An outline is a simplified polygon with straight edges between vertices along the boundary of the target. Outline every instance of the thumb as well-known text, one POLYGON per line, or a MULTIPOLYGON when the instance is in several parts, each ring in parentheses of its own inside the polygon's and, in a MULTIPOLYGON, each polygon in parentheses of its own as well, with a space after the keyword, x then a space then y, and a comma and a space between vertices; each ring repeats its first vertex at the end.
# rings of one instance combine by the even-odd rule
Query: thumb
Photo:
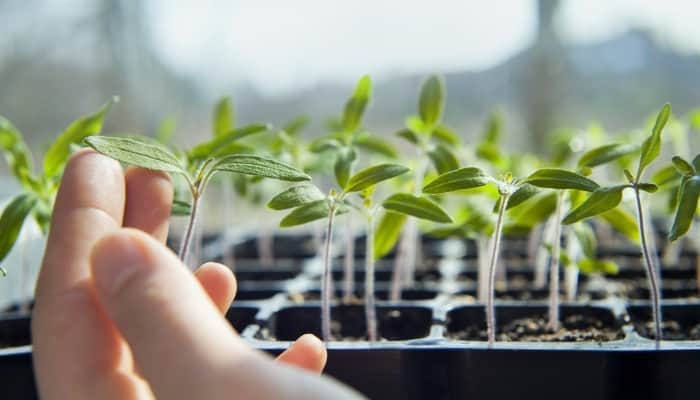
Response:
POLYGON ((234 391, 241 398, 271 399, 276 398, 344 398, 348 393, 337 385, 295 368, 273 364, 271 359, 247 346, 235 333, 193 275, 189 272, 172 252, 147 234, 134 229, 122 229, 103 238, 95 245, 91 257, 93 278, 99 302, 130 346, 140 371, 149 383, 157 398, 180 399, 205 398, 227 398, 234 391))

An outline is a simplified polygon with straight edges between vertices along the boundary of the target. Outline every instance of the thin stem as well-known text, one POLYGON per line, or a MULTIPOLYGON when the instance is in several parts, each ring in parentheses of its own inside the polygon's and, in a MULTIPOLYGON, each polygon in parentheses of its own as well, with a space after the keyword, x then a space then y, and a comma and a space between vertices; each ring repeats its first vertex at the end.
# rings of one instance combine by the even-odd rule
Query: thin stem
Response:
POLYGON ((657 271, 653 264, 647 243, 645 228, 645 223, 641 201, 639 187, 636 185, 633 187, 634 191, 637 210, 638 221, 641 243, 641 248, 645 263, 647 275, 651 291, 652 311, 655 329, 655 338, 657 347, 662 339, 661 320, 660 297, 660 293, 658 284, 657 271))
POLYGON ((188 254, 189 249, 191 240, 193 235, 196 222, 200 199, 201 197, 199 193, 195 192, 193 194, 193 200, 191 212, 185 232, 185 234, 182 240, 179 252, 179 256, 180 260, 184 263, 188 254))
POLYGON ((352 217, 347 216, 346 221, 346 245, 344 259, 344 288, 343 301, 347 303, 351 302, 353 297, 355 283, 354 278, 354 241, 353 232, 352 217))
POLYGON ((330 265, 331 261, 331 247, 333 231, 333 226, 336 209, 336 205, 335 200, 331 199, 332 203, 329 212, 325 241, 324 260, 324 266, 322 280, 322 302, 321 306, 322 310, 321 320, 323 341, 327 342, 331 340, 331 331, 330 327, 331 317, 330 308, 331 292, 331 281, 332 277, 330 265))
POLYGON ((494 300, 495 294, 494 290, 496 273, 495 269, 497 264, 503 224, 503 219, 510 194, 501 195, 501 202, 499 208, 497 221, 492 246, 491 256, 489 266, 489 273, 487 305, 487 327, 488 343, 490 347, 495 341, 495 310, 494 306, 495 298, 494 300))
POLYGON ((365 288, 365 306, 367 330, 369 342, 376 342, 378 337, 375 300, 374 277, 375 260, 374 253, 374 219, 373 212, 370 211, 367 217, 366 253, 365 288))
POLYGON ((405 255, 405 251, 403 249, 404 245, 404 241, 400 241, 396 256, 394 261, 391 280, 390 295, 390 301, 396 302, 400 301, 401 297, 402 289, 401 285, 402 279, 401 273, 402 273, 405 255))
POLYGON ((564 191, 558 192, 554 221, 554 231, 552 243, 552 252, 550 262, 550 274, 549 297, 549 315, 548 328, 555 333, 559 330, 559 279, 561 244, 562 212, 564 191))

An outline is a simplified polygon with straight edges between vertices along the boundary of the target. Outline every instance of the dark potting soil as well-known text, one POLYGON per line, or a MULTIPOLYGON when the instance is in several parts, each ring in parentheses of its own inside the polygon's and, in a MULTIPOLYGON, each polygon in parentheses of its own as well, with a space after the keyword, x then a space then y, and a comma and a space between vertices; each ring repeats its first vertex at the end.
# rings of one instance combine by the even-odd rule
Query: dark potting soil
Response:
MULTIPOLYGON (((684 326, 676 321, 672 320, 664 320, 661 327, 664 340, 700 340, 700 324, 695 324, 688 326, 684 326)), ((636 331, 643 337, 651 339, 655 339, 656 336, 654 323, 651 321, 643 324, 640 323, 634 324, 636 331)))
MULTIPOLYGON (((560 328, 557 332, 551 332, 547 327, 547 319, 544 315, 528 318, 521 318, 511 321, 504 326, 500 326, 496 335, 498 341, 550 342, 603 342, 624 339, 624 333, 620 329, 609 326, 599 319, 592 316, 586 316, 578 314, 568 315, 563 319, 560 328)), ((464 330, 452 333, 451 337, 461 340, 487 340, 487 331, 484 327, 471 325, 464 330)))

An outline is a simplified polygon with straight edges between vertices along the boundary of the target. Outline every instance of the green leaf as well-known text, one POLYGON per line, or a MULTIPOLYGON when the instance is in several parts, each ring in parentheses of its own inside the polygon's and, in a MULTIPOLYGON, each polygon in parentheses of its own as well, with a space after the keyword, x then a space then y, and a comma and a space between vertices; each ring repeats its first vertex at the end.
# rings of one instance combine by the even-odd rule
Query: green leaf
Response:
POLYGON ((673 164, 670 164, 658 170, 653 174, 651 178, 651 182, 661 187, 665 186, 671 183, 676 183, 680 176, 677 170, 673 164))
POLYGON ((244 154, 234 154, 223 157, 217 160, 212 168, 212 172, 218 171, 236 173, 285 181, 308 181, 312 178, 292 166, 263 156, 244 154))
POLYGON ((695 175, 695 170, 693 166, 680 156, 673 156, 672 161, 673 165, 678 172, 684 175, 695 175))
POLYGON ((199 144, 193 147, 188 153, 189 158, 192 159, 199 160, 219 156, 222 154, 216 153, 231 143, 250 135, 264 132, 271 128, 266 124, 252 124, 239 129, 232 130, 219 135, 212 139, 199 144))
POLYGON ((602 165, 638 151, 639 147, 638 145, 628 144, 607 144, 588 151, 582 155, 578 162, 578 168, 587 167, 591 168, 602 165))
POLYGON ((459 162, 457 158, 453 152, 448 148, 442 144, 438 144, 426 153, 431 160, 439 175, 459 168, 459 162))
POLYGON ((60 174, 70 155, 71 145, 80 143, 89 136, 97 135, 101 132, 104 118, 114 103, 118 101, 116 97, 101 107, 96 113, 84 116, 72 122, 57 138, 49 148, 44 157, 43 163, 44 175, 48 178, 52 178, 60 174))
POLYGON ((298 135, 310 122, 310 117, 306 115, 301 115, 296 117, 287 123, 283 126, 283 130, 288 134, 293 137, 298 135))
POLYGON ((325 195, 314 185, 309 183, 301 183, 303 184, 295 185, 276 195, 268 202, 267 207, 274 210, 282 210, 297 207, 307 203, 324 199, 325 195))
POLYGON ((696 171, 700 171, 700 154, 699 154, 695 156, 692 162, 693 166, 696 171))
POLYGON ((360 125, 361 121, 367 105, 369 102, 372 90, 372 83, 369 76, 365 75, 359 81, 352 96, 345 105, 342 121, 342 127, 345 132, 353 132, 357 130, 360 125))
POLYGON ((369 167, 359 172, 350 178, 344 188, 345 192, 357 192, 381 182, 403 174, 409 171, 409 168, 396 164, 380 164, 375 166, 369 167))
POLYGON ((174 199, 172 204, 171 211, 171 216, 189 216, 191 213, 191 209, 192 207, 190 203, 185 201, 181 200, 174 199))
POLYGON ((334 166, 334 170, 336 181, 341 188, 346 186, 352 172, 352 166, 356 158, 356 153, 353 148, 345 147, 340 148, 336 155, 336 160, 334 166))
POLYGON ((465 189, 469 189, 484 186, 493 180, 479 169, 474 167, 466 167, 442 174, 424 187, 422 192, 429 194, 436 194, 455 191, 465 189))
POLYGON ((443 124, 438 124, 433 130, 432 137, 442 142, 447 145, 451 145, 454 146, 459 145, 461 141, 459 136, 447 126, 443 124))
POLYGON ((675 241, 686 233, 693 221, 697 211, 698 201, 700 194, 700 176, 693 176, 683 181, 679 192, 678 203, 674 218, 669 234, 669 240, 675 241))
POLYGON ((670 116, 671 110, 670 104, 667 103, 663 106, 658 115, 650 136, 643 142, 635 181, 639 181, 644 170, 647 166, 657 158, 660 153, 661 147, 661 134, 664 127, 670 116))
POLYGON ((513 209, 509 214, 512 224, 517 226, 531 228, 543 222, 555 212, 557 199, 557 194, 550 191, 539 193, 523 204, 519 207, 513 209))
POLYGON ((417 145, 420 141, 417 135, 413 130, 407 128, 401 130, 396 133, 396 135, 403 138, 413 144, 417 145))
POLYGON ((635 217, 629 212, 619 207, 618 208, 614 208, 599 215, 599 217, 608 223, 611 227, 634 243, 639 243, 640 240, 639 233, 635 217))
POLYGON ((599 188, 599 185, 595 182, 583 176, 571 171, 560 169, 541 169, 536 171, 524 181, 535 186, 544 188, 561 189, 569 189, 587 191, 593 191, 599 188))
POLYGON ((25 188, 30 189, 33 184, 31 175, 32 169, 32 159, 30 151, 26 145, 20 132, 10 121, 0 116, 0 150, 2 150, 9 167, 13 174, 25 188))
POLYGON ((503 119, 502 113, 499 111, 495 111, 490 114, 486 127, 484 135, 484 142, 489 144, 498 145, 500 141, 502 131, 503 119))
POLYGON ((382 215, 382 217, 377 225, 374 239, 374 254, 376 259, 380 259, 390 252, 395 245, 399 238, 404 225, 407 219, 407 215, 388 211, 382 215))
POLYGON ((388 142, 374 135, 369 134, 369 132, 365 132, 354 139, 354 144, 359 147, 373 153, 379 154, 389 158, 394 158, 398 157, 398 153, 396 149, 388 142))
POLYGON ((426 135, 431 132, 430 128, 426 125, 420 117, 415 115, 413 115, 406 118, 405 123, 405 127, 417 135, 426 135))
MULTIPOLYGON (((281 220, 280 227, 289 227, 301 225, 317 220, 329 217, 330 211, 329 199, 323 199, 308 203, 294 209, 281 220)), ((340 215, 348 212, 348 207, 342 204, 337 207, 335 214, 340 215)))
MULTIPOLYGON (((540 189, 534 186, 526 183, 520 185, 518 189, 511 195, 506 206, 506 209, 510 209, 515 207, 526 201, 534 196, 539 193, 540 193, 540 189)), ((498 207, 502 198, 500 196, 496 206, 498 207)), ((498 208, 495 208, 493 212, 497 212, 498 208)))
POLYGON ((176 120, 172 117, 166 117, 161 120, 156 131, 155 138, 156 141, 164 145, 170 144, 174 135, 176 127, 176 120))
POLYGON ((231 131, 235 128, 235 116, 230 97, 222 97, 217 103, 214 110, 213 121, 213 132, 215 137, 223 135, 231 131))
POLYGON ((658 186, 654 184, 650 183, 639 183, 638 186, 640 190, 650 193, 654 193, 658 191, 658 186))
POLYGON ((396 212, 406 214, 421 219, 442 223, 451 223, 452 219, 438 204, 427 198, 406 193, 398 193, 389 197, 383 201, 382 205, 385 209, 396 212))
POLYGON ((603 187, 595 190, 583 203, 573 210, 564 218, 563 223, 568 225, 583 219, 597 215, 614 208, 619 205, 622 199, 622 192, 628 186, 624 185, 609 187, 603 187))
POLYGON ((176 156, 169 151, 165 146, 156 143, 152 141, 142 140, 132 137, 118 137, 92 136, 85 139, 85 143, 97 151, 120 162, 148 169, 188 175, 176 156))
POLYGON ((433 75, 428 78, 423 84, 421 89, 419 103, 419 115, 424 124, 429 130, 439 122, 443 112, 445 100, 445 87, 443 79, 439 76, 433 75))
POLYGON ((615 275, 619 272, 619 268, 618 264, 612 261, 608 260, 601 260, 585 258, 578 261, 577 264, 580 271, 585 274, 602 273, 611 275, 615 275))
POLYGON ((3 232, 0 236, 0 263, 4 260, 14 245, 18 237, 25 220, 37 203, 37 199, 30 194, 24 193, 14 198, 4 209, 0 218, 0 232, 3 232))
POLYGON ((577 223, 572 225, 573 232, 575 237, 580 245, 584 255, 588 258, 595 259, 597 256, 597 242, 595 234, 593 230, 589 224, 583 223, 577 223))

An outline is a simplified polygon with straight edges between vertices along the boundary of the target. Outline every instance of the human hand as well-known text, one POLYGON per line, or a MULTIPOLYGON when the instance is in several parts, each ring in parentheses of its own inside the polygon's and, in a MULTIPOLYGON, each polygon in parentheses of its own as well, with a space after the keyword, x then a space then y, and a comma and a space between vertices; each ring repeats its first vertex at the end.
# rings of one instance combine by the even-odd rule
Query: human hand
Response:
POLYGON ((239 338, 222 315, 234 298, 236 287, 235 279, 228 268, 216 263, 205 263, 193 276, 164 244, 173 192, 169 178, 161 173, 135 168, 124 173, 117 162, 89 150, 83 150, 74 155, 66 168, 55 204, 50 233, 37 287, 32 325, 34 365, 39 392, 42 399, 272 399, 358 399, 359 395, 334 381, 317 375, 325 364, 326 353, 323 344, 311 335, 304 335, 275 361, 249 346, 239 338))

